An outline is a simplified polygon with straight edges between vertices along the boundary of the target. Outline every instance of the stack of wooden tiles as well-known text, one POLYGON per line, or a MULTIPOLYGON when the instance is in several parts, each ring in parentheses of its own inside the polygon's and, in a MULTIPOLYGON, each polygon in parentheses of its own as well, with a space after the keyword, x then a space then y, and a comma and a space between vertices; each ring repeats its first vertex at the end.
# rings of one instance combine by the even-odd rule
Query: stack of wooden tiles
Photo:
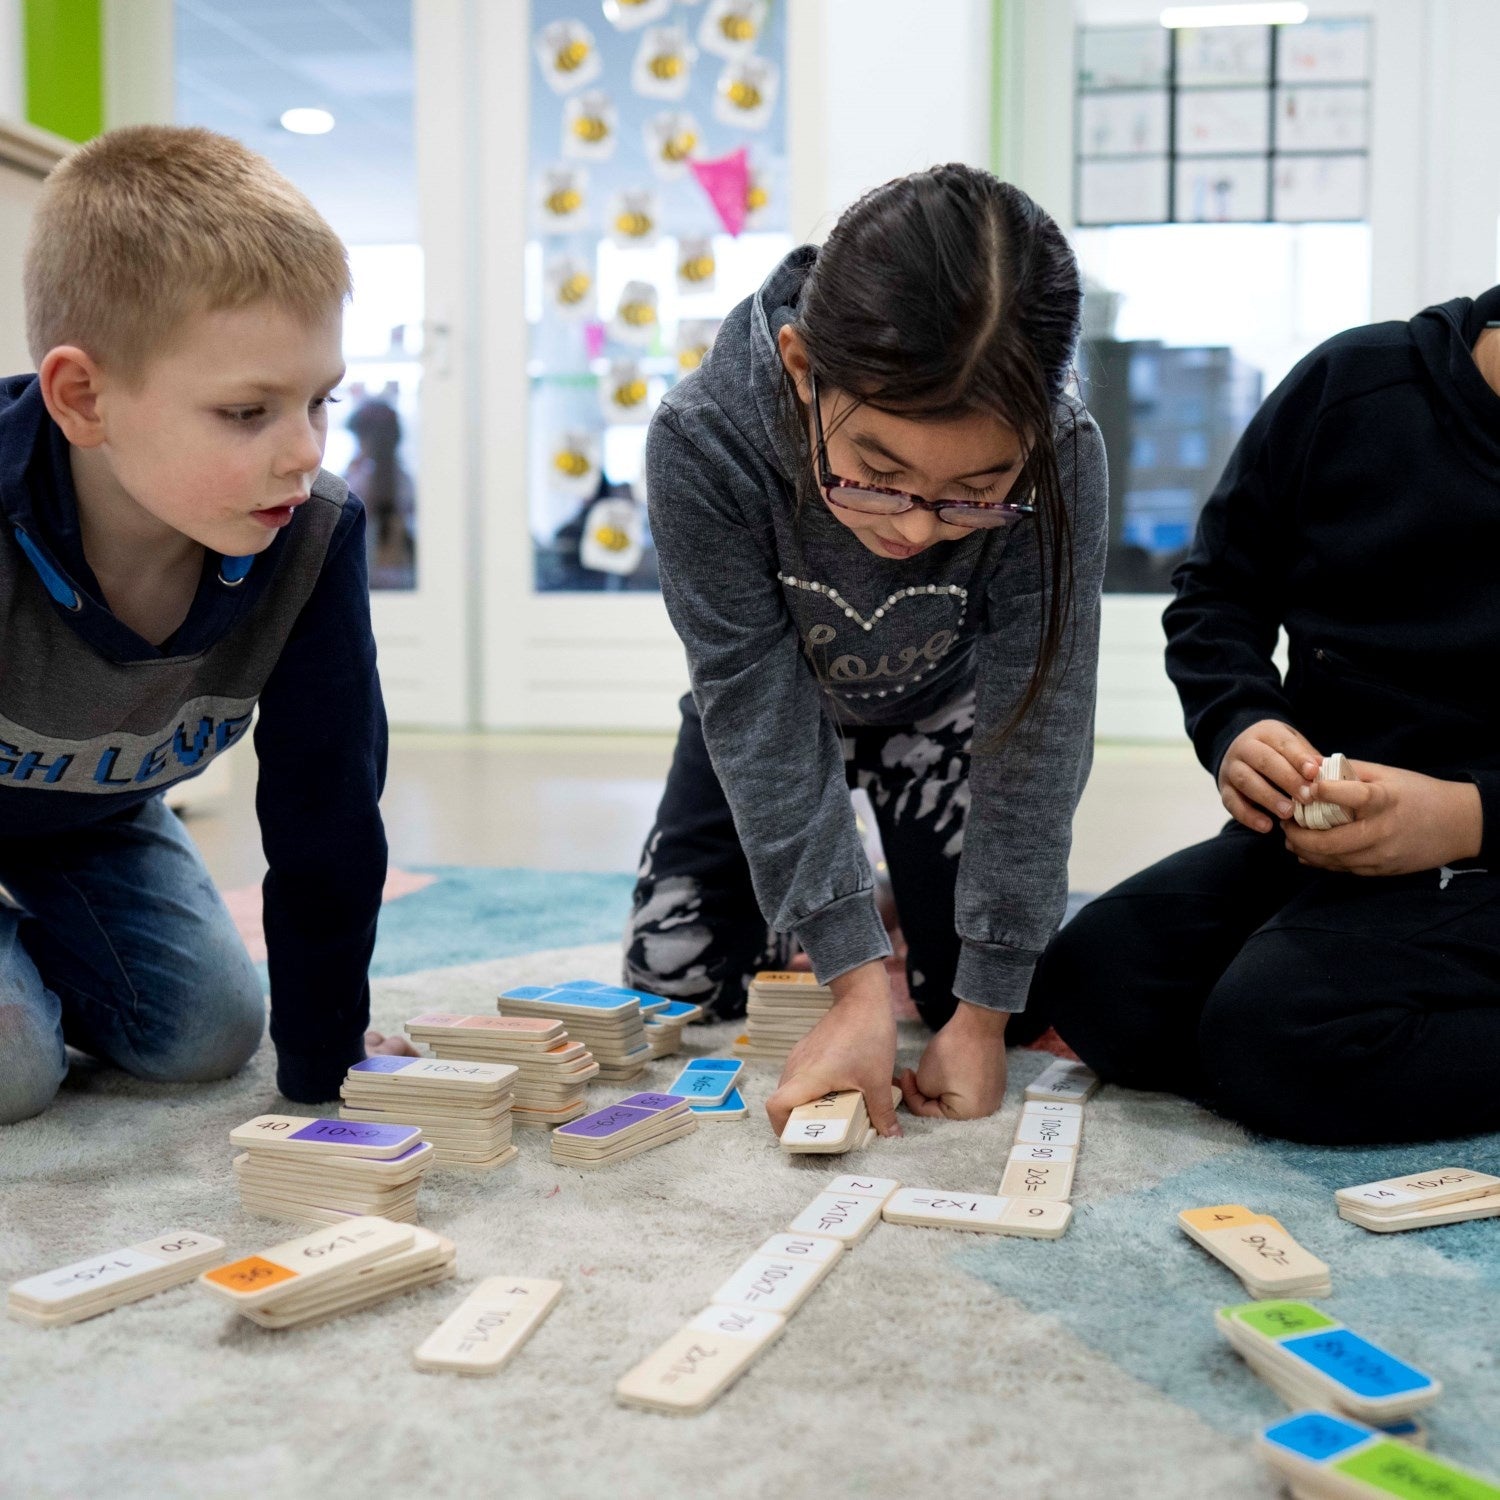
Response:
POLYGON ((454 1272, 455 1248, 452 1242, 432 1231, 377 1216, 353 1218, 336 1229, 324 1229, 202 1273, 197 1280, 202 1289, 229 1304, 241 1315, 262 1326, 277 1329, 308 1325, 377 1303, 405 1291, 446 1279, 454 1272))
POLYGON ((512 1143, 512 1089, 519 1072, 514 1065, 466 1060, 378 1055, 351 1066, 341 1090, 341 1118, 374 1123, 404 1122, 420 1126, 425 1139, 432 1145, 436 1164, 486 1170, 509 1164, 518 1154, 512 1143))
POLYGON ((418 1188, 435 1155, 420 1127, 407 1123, 374 1123, 265 1114, 231 1130, 230 1142, 243 1150, 232 1164, 246 1210, 309 1224, 338 1224, 355 1218, 373 1216, 396 1221, 415 1221, 418 1188))
POLYGON ((1443 1167, 1340 1189, 1334 1195, 1340 1217, 1374 1232, 1386 1233, 1500 1216, 1500 1177, 1462 1167, 1443 1167))
POLYGON ((586 1170, 612 1165, 695 1132, 699 1125, 684 1097, 670 1094, 638 1093, 575 1121, 558 1127, 551 1136, 553 1162, 586 1170))
POLYGON ((736 1054, 748 1059, 783 1064, 792 1048, 827 1014, 833 1003, 832 991, 819 983, 810 971, 765 971, 756 974, 749 985, 747 1008, 747 1031, 734 1043, 736 1054))
POLYGON ((652 1057, 637 993, 586 981, 547 987, 521 986, 501 994, 497 1003, 502 1016, 543 1018, 563 1022, 571 1036, 585 1044, 593 1055, 601 1082, 629 1082, 641 1077, 652 1057))
POLYGON ((406 1030, 413 1040, 427 1045, 437 1058, 510 1064, 519 1070, 512 1089, 512 1122, 517 1124, 558 1125, 580 1117, 588 1110, 584 1095, 587 1084, 600 1071, 588 1048, 570 1036, 560 1021, 540 1017, 470 1016, 433 1011, 407 1021, 406 1030))

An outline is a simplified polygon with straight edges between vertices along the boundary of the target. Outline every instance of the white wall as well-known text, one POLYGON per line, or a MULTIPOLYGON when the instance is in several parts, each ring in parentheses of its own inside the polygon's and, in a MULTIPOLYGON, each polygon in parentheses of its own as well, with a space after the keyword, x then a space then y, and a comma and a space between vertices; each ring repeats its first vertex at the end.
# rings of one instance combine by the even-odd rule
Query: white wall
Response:
POLYGON ((908 0, 792 0, 790 127, 795 172, 801 179, 805 195, 794 198, 794 234, 803 239, 822 239, 843 208, 870 189, 893 178, 949 161, 990 164, 991 6, 988 0, 932 0, 917 12, 908 0))

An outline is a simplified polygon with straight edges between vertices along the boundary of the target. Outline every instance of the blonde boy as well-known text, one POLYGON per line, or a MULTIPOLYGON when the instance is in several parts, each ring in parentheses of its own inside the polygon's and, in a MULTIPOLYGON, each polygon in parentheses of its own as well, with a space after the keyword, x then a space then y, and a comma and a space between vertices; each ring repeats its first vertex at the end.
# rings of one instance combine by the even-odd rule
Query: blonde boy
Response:
POLYGON ((387 856, 379 808, 387 740, 368 610, 363 507, 321 466, 332 392, 342 379, 341 310, 350 288, 344 247, 311 205, 265 161, 233 140, 194 128, 138 127, 108 133, 76 152, 52 173, 37 212, 24 271, 29 345, 38 373, 0 382, 0 880, 0 1084, 0 1123, 44 1109, 66 1072, 65 1042, 152 1081, 206 1080, 234 1073, 259 1046, 266 1013, 256 972, 196 850, 161 798, 167 787, 200 771, 246 732, 257 704, 258 812, 268 868, 264 893, 279 1088, 301 1102, 334 1097, 344 1070, 370 1047, 405 1048, 367 1031, 369 962, 387 856))

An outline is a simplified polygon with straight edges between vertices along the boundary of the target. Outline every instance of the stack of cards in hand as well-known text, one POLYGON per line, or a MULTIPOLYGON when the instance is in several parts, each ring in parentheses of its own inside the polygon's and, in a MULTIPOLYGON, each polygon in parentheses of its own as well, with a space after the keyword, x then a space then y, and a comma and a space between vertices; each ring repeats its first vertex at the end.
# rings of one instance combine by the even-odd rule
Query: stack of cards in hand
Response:
POLYGON ((435 1164, 487 1169, 507 1164, 519 1154, 511 1142, 512 1089, 519 1070, 511 1064, 379 1055, 351 1066, 341 1090, 341 1118, 378 1124, 401 1122, 421 1127, 424 1138, 432 1145, 435 1164))
POLYGON ((1500 1177, 1464 1168, 1446 1167, 1337 1190, 1334 1196, 1340 1217, 1373 1231, 1383 1233, 1500 1215, 1500 1177))
MULTIPOLYGON (((1344 808, 1336 803, 1317 801, 1305 803, 1298 801, 1293 804, 1293 819, 1299 826, 1317 831, 1327 831, 1354 821, 1353 816, 1344 808)), ((1337 753, 1324 757, 1316 777, 1320 781, 1340 781, 1357 780, 1344 755, 1337 753)))
POLYGON ((1261 1434, 1259 1445, 1263 1459, 1288 1486, 1296 1500, 1391 1500, 1395 1497, 1445 1497, 1449 1500, 1500 1500, 1500 1485, 1435 1455, 1417 1451, 1368 1425, 1322 1411, 1305 1411, 1272 1425, 1261 1434))
POLYGON ((1270 1301, 1223 1308, 1215 1313, 1215 1327, 1248 1364, 1292 1408, 1316 1406, 1381 1425, 1403 1421, 1434 1402, 1442 1392, 1440 1382, 1395 1357, 1311 1305, 1300 1301, 1270 1301))
MULTIPOLYGON (((836 1091, 792 1110, 780 1137, 780 1145, 790 1154, 837 1154, 869 1144, 875 1137, 876 1132, 870 1123, 864 1096, 859 1090, 836 1091)), ((899 1088, 892 1086, 892 1104, 899 1105, 902 1096, 899 1088)))
POLYGON ((37 1327, 61 1326, 88 1319, 187 1281, 223 1259, 224 1241, 193 1230, 171 1229, 147 1241, 108 1252, 18 1281, 9 1288, 6 1311, 19 1320, 37 1327))
POLYGON ((198 1283, 259 1325, 276 1329, 306 1325, 362 1308, 408 1290, 440 1281, 454 1274, 455 1250, 452 1242, 428 1230, 376 1216, 360 1216, 334 1228, 326 1228, 204 1273, 198 1283))
POLYGON ((1177 1221, 1187 1235, 1237 1274, 1252 1296, 1259 1299, 1330 1295, 1331 1289, 1329 1266, 1299 1245, 1274 1217, 1258 1213, 1238 1203, 1180 1211, 1177 1221))
POLYGON ((553 1162, 586 1169, 610 1165, 679 1138, 699 1128, 686 1099, 671 1094, 639 1093, 628 1097, 611 1106, 555 1129, 551 1136, 553 1162))
POLYGON ((540 1017, 470 1016, 435 1012, 416 1016, 405 1027, 412 1040, 429 1046, 437 1058, 510 1064, 519 1070, 512 1089, 514 1123, 553 1125, 577 1118, 588 1110, 584 1097, 586 1085, 600 1070, 585 1045, 569 1036, 562 1022, 540 1017))
POLYGON ((405 1123, 375 1123, 263 1114, 232 1130, 230 1140, 244 1152, 233 1161, 245 1209, 303 1223, 336 1224, 355 1217, 377 1215, 390 1220, 415 1221, 416 1199, 422 1177, 435 1156, 419 1127, 405 1123))
POLYGON ((522 986, 501 994, 498 1006, 502 1016, 528 1016, 563 1021, 570 1036, 588 1046, 599 1068, 599 1079, 611 1082, 630 1082, 642 1075, 653 1054, 646 1035, 637 993, 597 984, 590 980, 550 987, 522 986))
POLYGON ((765 971, 755 975, 749 986, 747 1008, 747 1032, 735 1042, 738 1055, 755 1060, 783 1063, 792 1049, 827 1013, 833 1003, 833 991, 818 983, 812 972, 790 971, 765 971))

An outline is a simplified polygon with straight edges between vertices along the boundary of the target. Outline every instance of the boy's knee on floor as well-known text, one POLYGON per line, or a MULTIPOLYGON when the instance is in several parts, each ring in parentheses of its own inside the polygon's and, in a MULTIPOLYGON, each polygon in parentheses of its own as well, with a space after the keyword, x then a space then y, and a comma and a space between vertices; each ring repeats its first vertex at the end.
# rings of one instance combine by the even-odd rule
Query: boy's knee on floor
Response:
POLYGON ((205 1082, 227 1078, 240 1070, 258 1050, 265 1029, 266 1009, 259 983, 252 970, 244 979, 223 975, 212 989, 194 997, 193 1005, 175 1008, 160 1017, 137 1043, 134 1073, 153 1082, 205 1082))
POLYGON ((52 1102, 67 1072, 66 1050, 59 1035, 47 1033, 37 1027, 34 1015, 20 1005, 0 1004, 0 1125, 17 1123, 40 1113, 52 1102))

